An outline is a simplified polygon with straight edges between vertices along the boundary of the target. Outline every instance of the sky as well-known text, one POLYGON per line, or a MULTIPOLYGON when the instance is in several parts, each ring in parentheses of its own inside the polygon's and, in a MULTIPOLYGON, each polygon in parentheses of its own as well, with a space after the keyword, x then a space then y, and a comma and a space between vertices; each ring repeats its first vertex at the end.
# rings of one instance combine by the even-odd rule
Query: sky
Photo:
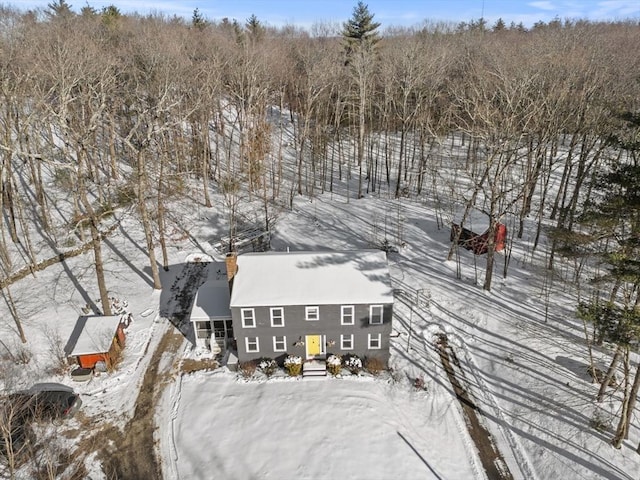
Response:
MULTIPOLYGON (((425 20, 461 22, 484 17, 491 26, 500 17, 507 23, 523 23, 528 28, 538 21, 548 22, 556 17, 563 19, 616 20, 632 18, 640 20, 640 0, 545 0, 537 1, 515 0, 370 0, 365 2, 383 29, 392 26, 420 26, 425 20)), ((177 15, 190 19, 196 7, 208 20, 235 19, 242 23, 254 13, 262 23, 272 26, 295 25, 302 28, 309 28, 315 23, 342 23, 350 17, 357 0, 138 0, 66 0, 77 11, 87 4, 99 10, 106 5, 114 5, 124 13, 163 13, 170 16, 177 15)), ((9 0, 9 4, 22 9, 45 8, 52 0, 9 0)))

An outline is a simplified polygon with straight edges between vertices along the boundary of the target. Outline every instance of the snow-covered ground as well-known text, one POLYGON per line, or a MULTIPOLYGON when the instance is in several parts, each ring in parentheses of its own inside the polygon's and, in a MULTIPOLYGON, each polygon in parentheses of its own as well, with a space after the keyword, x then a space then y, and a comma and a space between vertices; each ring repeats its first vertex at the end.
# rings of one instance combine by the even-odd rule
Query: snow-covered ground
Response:
MULTIPOLYGON (((500 255, 491 293, 481 290, 483 259, 478 257, 478 285, 471 253, 461 252, 462 279, 455 279, 456 263, 446 261, 449 230, 439 230, 431 207, 414 201, 371 198, 357 200, 326 194, 312 200, 296 199, 293 210, 280 212, 271 245, 275 250, 297 250, 370 248, 386 237, 393 243, 405 243, 388 256, 395 288, 403 290, 396 298, 391 366, 394 375, 307 381, 277 378, 266 381, 246 381, 223 369, 179 376, 167 387, 156 416, 165 479, 209 478, 485 478, 477 454, 466 430, 460 408, 433 346, 433 334, 445 331, 457 352, 470 389, 489 429, 515 478, 634 479, 640 469, 640 457, 635 452, 640 433, 634 424, 621 451, 610 447, 611 432, 600 433, 589 425, 596 406, 593 399, 598 387, 586 376, 587 355, 580 324, 574 320, 575 294, 558 281, 548 296, 543 287, 544 273, 531 262, 527 242, 516 240, 507 279, 502 279, 500 255), (423 375, 427 391, 415 390, 413 380, 423 375)), ((65 342, 87 298, 98 298, 88 255, 52 267, 13 286, 12 292, 22 312, 32 361, 14 381, 19 387, 31 381, 59 381, 74 386, 84 398, 82 413, 93 430, 105 422, 123 425, 132 413, 142 376, 161 334, 170 327, 160 314, 166 307, 170 288, 189 254, 215 254, 206 240, 222 236, 225 230, 218 222, 219 209, 184 212, 182 220, 191 237, 177 237, 170 247, 172 270, 163 274, 163 292, 152 292, 141 232, 133 226, 106 241, 107 272, 112 295, 126 301, 135 318, 129 330, 124 359, 118 371, 97 377, 87 384, 73 384, 68 377, 48 373, 52 330, 65 342)), ((17 340, 7 312, 3 311, 2 340, 12 347, 17 340)), ((617 413, 618 403, 614 401, 598 406, 608 415, 617 413)), ((81 424, 77 418, 63 427, 72 430, 81 424)), ((91 478, 101 478, 98 465, 93 466, 91 478)), ((606 352, 597 352, 605 364, 606 352)))
POLYGON ((394 286, 404 292, 397 296, 392 357, 393 377, 361 381, 334 378, 323 382, 273 380, 245 382, 229 372, 197 373, 185 377, 166 395, 160 422, 166 478, 200 478, 207 475, 234 478, 335 478, 337 471, 351 478, 484 478, 474 447, 465 429, 459 406, 433 347, 433 334, 446 331, 455 346, 470 389, 488 427, 515 478, 532 479, 563 478, 632 478, 640 463, 634 449, 640 433, 633 426, 629 441, 619 452, 609 445, 610 432, 600 433, 589 426, 595 407, 593 400, 597 388, 586 375, 586 352, 580 326, 573 317, 575 299, 559 284, 548 296, 542 293, 543 276, 529 261, 524 262, 526 243, 516 243, 507 279, 497 273, 492 293, 484 292, 475 282, 472 254, 462 252, 462 280, 455 280, 455 263, 445 261, 449 231, 438 230, 430 208, 416 203, 367 199, 346 203, 345 199, 325 196, 312 201, 297 201, 293 211, 281 215, 272 244, 275 250, 369 248, 386 223, 390 240, 401 236, 406 246, 389 257, 394 286), (423 375, 428 393, 416 392, 411 379, 423 375), (410 322, 413 338, 406 338, 410 322))
POLYGON ((413 392, 384 381, 340 379, 295 381, 239 382, 230 376, 198 372, 183 378, 179 406, 172 420, 174 455, 166 478, 224 478, 228 479, 267 478, 333 479, 338 478, 402 478, 407 479, 476 478, 474 459, 467 454, 466 437, 455 410, 455 403, 436 392, 413 392))

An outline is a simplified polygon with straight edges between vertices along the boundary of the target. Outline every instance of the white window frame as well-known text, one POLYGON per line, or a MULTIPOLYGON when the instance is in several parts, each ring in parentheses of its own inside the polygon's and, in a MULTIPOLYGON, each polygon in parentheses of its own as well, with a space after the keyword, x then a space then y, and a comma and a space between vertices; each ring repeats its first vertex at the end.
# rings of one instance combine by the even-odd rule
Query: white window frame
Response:
POLYGON ((371 334, 368 334, 368 347, 370 350, 374 350, 381 349, 382 347, 381 337, 382 337, 381 333, 373 334, 369 333, 371 334), (377 346, 372 346, 372 341, 373 339, 376 343, 377 341, 377 346))
POLYGON ((355 319, 355 309, 353 305, 344 305, 342 306, 341 307, 341 325, 354 325, 355 319), (344 320, 350 318, 350 322, 344 320), (349 311, 350 309, 350 313, 346 313, 349 311))
POLYGON ((242 308, 241 311, 242 327, 245 328, 256 328, 255 309, 253 308, 242 308), (251 324, 247 324, 247 320, 251 320, 251 324), (250 312, 250 315, 247 315, 248 312, 250 312))
POLYGON ((259 337, 245 337, 245 342, 246 352, 249 353, 259 353, 260 349, 259 348, 259 337), (255 349, 251 348, 250 349, 250 344, 255 344, 255 349))
POLYGON ((305 320, 308 321, 319 321, 319 306, 306 306, 305 309, 305 320))
POLYGON ((284 315, 284 308, 282 307, 271 307, 270 309, 270 313, 271 327, 283 327, 285 326, 284 315), (280 324, 275 324, 274 320, 279 318, 280 322, 280 324), (281 315, 275 315, 273 314, 279 310, 280 314, 281 315))
POLYGON ((203 320, 195 321, 194 326, 196 338, 201 339, 205 339, 210 338, 213 331, 213 327, 211 321, 203 320))
POLYGON ((340 339, 340 349, 344 351, 353 350, 354 348, 354 335, 352 334, 341 334, 340 339), (345 347, 345 340, 348 340, 350 344, 350 347, 345 347))
POLYGON ((383 324, 384 316, 384 306, 382 305, 370 305, 369 312, 369 324, 372 325, 379 325, 383 324), (379 321, 374 322, 374 309, 379 311, 379 321))
POLYGON ((287 348, 287 343, 286 336, 273 336, 273 351, 276 352, 286 352, 287 348), (281 342, 282 346, 280 349, 277 345, 281 342), (279 338, 283 339, 280 341, 276 340, 279 338))

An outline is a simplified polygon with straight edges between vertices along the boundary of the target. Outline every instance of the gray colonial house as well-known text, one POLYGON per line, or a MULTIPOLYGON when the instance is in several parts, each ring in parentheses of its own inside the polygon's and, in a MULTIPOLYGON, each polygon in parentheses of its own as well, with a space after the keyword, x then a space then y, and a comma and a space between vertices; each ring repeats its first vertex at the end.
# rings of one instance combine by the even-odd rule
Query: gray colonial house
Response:
POLYGON ((298 355, 307 360, 324 359, 327 354, 355 354, 361 357, 375 357, 387 364, 389 357, 389 339, 391 331, 393 296, 386 254, 377 250, 336 252, 275 252, 243 254, 228 261, 227 269, 232 285, 230 304, 233 332, 237 346, 238 361, 243 362, 267 356, 281 362, 288 353, 298 355))

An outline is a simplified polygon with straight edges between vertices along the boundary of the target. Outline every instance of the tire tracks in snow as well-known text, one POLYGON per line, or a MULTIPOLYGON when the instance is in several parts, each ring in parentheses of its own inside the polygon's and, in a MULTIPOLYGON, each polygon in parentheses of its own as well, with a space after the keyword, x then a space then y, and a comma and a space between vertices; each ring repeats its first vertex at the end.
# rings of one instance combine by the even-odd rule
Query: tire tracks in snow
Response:
POLYGON ((207 278, 209 263, 186 263, 170 288, 170 295, 160 314, 159 321, 165 325, 161 330, 161 337, 156 344, 151 336, 142 356, 150 355, 139 389, 133 416, 127 423, 123 430, 113 427, 106 428, 101 434, 108 440, 100 453, 106 475, 110 478, 161 480, 163 462, 158 450, 156 431, 157 427, 155 416, 157 406, 168 383, 175 373, 176 359, 186 342, 184 334, 188 324, 189 309, 198 288, 207 278))
POLYGON ((522 446, 513 433, 506 419, 503 411, 500 407, 495 397, 491 392, 489 387, 480 374, 480 369, 464 343, 462 350, 466 363, 469 367, 469 371, 479 387, 480 395, 496 419, 499 430, 503 437, 507 442, 523 478, 527 480, 539 480, 522 446))
MULTIPOLYGON (((433 338, 440 333, 446 335, 450 344, 456 347, 460 364, 459 368, 467 378, 462 380, 466 380, 466 387, 470 392, 472 397, 483 404, 483 409, 494 417, 494 422, 497 427, 497 432, 491 432, 499 435, 504 440, 504 444, 509 447, 509 453, 514 464, 511 472, 514 476, 519 473, 520 478, 527 480, 539 480, 537 475, 524 449, 512 431, 506 418, 503 410, 488 385, 482 377, 481 370, 469 350, 463 337, 449 328, 442 329, 439 324, 435 323, 425 330, 425 339, 433 343, 433 338), (478 387, 473 386, 469 380, 473 380, 478 387)), ((486 424, 486 416, 480 408, 478 412, 481 421, 486 424)))
POLYGON ((435 395, 446 395, 447 401, 453 393, 453 389, 443 368, 437 351, 432 341, 433 334, 441 331, 441 327, 433 322, 433 317, 430 306, 430 298, 422 305, 414 305, 415 292, 407 293, 411 290, 400 289, 397 299, 410 309, 414 322, 407 318, 394 328, 406 335, 411 331, 411 337, 407 344, 407 354, 403 347, 398 354, 409 355, 415 360, 422 360, 415 365, 420 365, 421 372, 430 377, 427 387, 429 394, 425 399, 429 409, 428 416, 438 422, 438 427, 446 430, 444 434, 449 435, 449 428, 453 427, 464 448, 464 455, 473 473, 473 480, 487 480, 487 475, 482 465, 462 412, 457 406, 455 402, 448 402, 444 408, 441 400, 435 399, 435 395), (453 422, 448 424, 445 419, 449 411, 453 422))
POLYGON ((180 480, 180 477, 177 465, 179 459, 177 447, 175 440, 175 422, 178 416, 182 392, 182 384, 183 376, 179 374, 176 382, 172 388, 170 399, 172 407, 171 408, 169 429, 167 434, 170 452, 168 460, 169 466, 171 471, 172 479, 180 480))
MULTIPOLYGON (((449 405, 452 412, 452 416, 457 431, 465 446, 465 453, 468 463, 473 471, 475 479, 487 480, 487 476, 485 471, 476 452, 476 448, 468 429, 466 421, 460 409, 455 407, 455 403, 451 402, 449 405)), ((433 326, 422 331, 422 336, 421 343, 423 344, 425 353, 435 365, 441 365, 437 351, 432 340, 433 326)), ((446 374, 442 368, 437 368, 433 371, 439 378, 439 388, 446 390, 448 395, 455 394, 446 374)), ((433 392, 435 385, 431 385, 429 390, 433 392)))

